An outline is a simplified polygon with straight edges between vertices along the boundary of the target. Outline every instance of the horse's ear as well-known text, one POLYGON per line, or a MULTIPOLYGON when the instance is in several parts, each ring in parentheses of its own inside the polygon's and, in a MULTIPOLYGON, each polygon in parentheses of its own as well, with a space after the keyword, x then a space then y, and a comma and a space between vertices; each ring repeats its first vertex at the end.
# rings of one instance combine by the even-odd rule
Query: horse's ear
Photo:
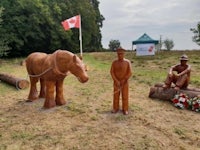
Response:
POLYGON ((76 55, 74 55, 73 58, 73 62, 76 62, 76 55))
POLYGON ((81 56, 79 56, 80 60, 83 60, 83 57, 81 56))

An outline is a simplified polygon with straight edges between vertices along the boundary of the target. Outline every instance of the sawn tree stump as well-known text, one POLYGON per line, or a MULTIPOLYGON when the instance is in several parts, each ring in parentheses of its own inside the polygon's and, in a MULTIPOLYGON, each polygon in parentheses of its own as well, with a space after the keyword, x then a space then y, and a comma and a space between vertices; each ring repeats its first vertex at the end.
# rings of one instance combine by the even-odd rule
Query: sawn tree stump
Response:
POLYGON ((176 94, 181 93, 186 93, 184 94, 188 95, 189 98, 194 98, 192 97, 200 96, 200 89, 194 88, 192 88, 182 89, 178 91, 174 90, 174 88, 172 87, 168 89, 164 89, 162 86, 164 85, 162 83, 158 83, 154 85, 155 86, 150 88, 149 97, 152 98, 157 98, 163 100, 169 100, 173 99, 176 94))
POLYGON ((29 81, 28 81, 24 79, 18 78, 11 75, 0 73, 0 80, 4 82, 14 86, 18 89, 24 89, 29 87, 29 81))

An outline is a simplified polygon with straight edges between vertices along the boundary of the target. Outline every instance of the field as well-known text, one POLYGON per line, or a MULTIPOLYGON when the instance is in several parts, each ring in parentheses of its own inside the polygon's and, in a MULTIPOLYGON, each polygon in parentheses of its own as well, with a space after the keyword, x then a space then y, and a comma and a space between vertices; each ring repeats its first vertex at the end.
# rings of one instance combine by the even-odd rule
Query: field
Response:
MULTIPOLYGON (((200 113, 187 110, 176 109, 171 102, 155 99, 148 98, 149 91, 150 87, 156 83, 164 81, 170 66, 179 62, 179 58, 184 52, 188 55, 190 60, 189 62, 192 66, 191 82, 190 87, 200 88, 200 51, 178 51, 168 52, 159 52, 154 56, 138 57, 132 52, 127 52, 126 56, 132 63, 133 75, 130 80, 130 86, 129 105, 130 113, 126 116, 120 112, 116 114, 111 114, 112 106, 113 87, 110 72, 110 67, 113 60, 116 59, 116 53, 112 52, 92 53, 87 53, 83 55, 85 62, 89 68, 88 74, 90 78, 88 82, 83 84, 78 81, 72 74, 65 78, 64 92, 67 105, 57 107, 48 110, 42 109, 44 100, 41 99, 32 103, 27 103, 26 99, 28 95, 29 89, 18 90, 14 87, 1 82, 0 83, 0 150, 114 150, 112 149, 121 150, 196 150, 200 149, 200 113)), ((0 73, 7 73, 19 77, 28 79, 25 67, 20 65, 22 58, 7 60, 1 60, 0 65, 0 73)))

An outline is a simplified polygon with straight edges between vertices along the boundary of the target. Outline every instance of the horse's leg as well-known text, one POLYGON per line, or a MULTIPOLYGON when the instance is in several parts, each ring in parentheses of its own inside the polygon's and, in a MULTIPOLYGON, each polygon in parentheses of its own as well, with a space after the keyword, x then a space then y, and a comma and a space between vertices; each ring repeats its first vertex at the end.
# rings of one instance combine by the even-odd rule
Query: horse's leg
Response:
POLYGON ((35 100, 38 99, 38 95, 36 83, 38 82, 38 78, 36 78, 30 77, 30 90, 29 94, 28 99, 27 101, 31 101, 30 102, 35 100))
POLYGON ((55 100, 54 97, 55 85, 55 81, 45 81, 46 89, 45 97, 44 108, 50 108, 56 106, 55 100))
POLYGON ((46 90, 45 84, 45 80, 41 78, 40 79, 40 91, 39 98, 45 98, 45 88, 46 90))
POLYGON ((63 95, 63 83, 64 79, 62 80, 60 80, 56 82, 56 104, 58 105, 62 105, 66 104, 66 102, 63 95))

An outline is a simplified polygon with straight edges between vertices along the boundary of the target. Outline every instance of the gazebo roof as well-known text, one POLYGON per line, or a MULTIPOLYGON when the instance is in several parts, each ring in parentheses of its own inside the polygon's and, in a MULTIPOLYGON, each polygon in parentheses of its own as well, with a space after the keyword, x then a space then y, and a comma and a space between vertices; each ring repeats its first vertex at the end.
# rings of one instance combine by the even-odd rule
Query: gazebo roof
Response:
POLYGON ((132 41, 132 45, 139 44, 151 43, 158 44, 158 40, 155 40, 150 37, 145 33, 141 36, 141 37, 134 41, 132 41))

